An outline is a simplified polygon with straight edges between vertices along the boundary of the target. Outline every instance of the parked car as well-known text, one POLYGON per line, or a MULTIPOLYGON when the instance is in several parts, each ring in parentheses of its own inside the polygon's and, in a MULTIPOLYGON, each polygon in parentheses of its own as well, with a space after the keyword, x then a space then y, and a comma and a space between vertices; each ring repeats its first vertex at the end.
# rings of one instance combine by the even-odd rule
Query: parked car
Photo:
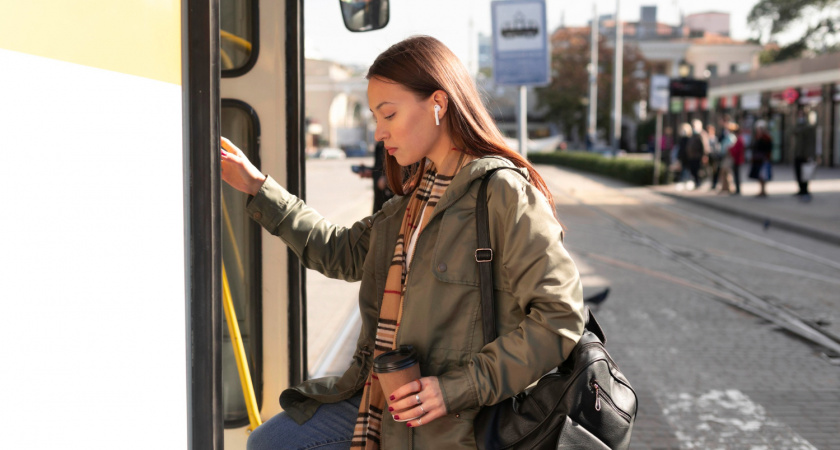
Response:
POLYGON ((318 153, 318 159, 345 159, 346 155, 344 151, 338 148, 328 148, 330 147, 321 149, 318 153))
MULTIPOLYGON (((552 152, 562 148, 560 147, 566 143, 562 135, 554 135, 543 138, 528 139, 526 143, 528 153, 537 153, 552 152)), ((510 148, 516 151, 519 149, 519 142, 517 138, 504 137, 505 141, 510 148)))
POLYGON ((370 154, 367 143, 362 141, 357 144, 354 144, 343 146, 342 147, 347 157, 362 157, 369 156, 370 154))

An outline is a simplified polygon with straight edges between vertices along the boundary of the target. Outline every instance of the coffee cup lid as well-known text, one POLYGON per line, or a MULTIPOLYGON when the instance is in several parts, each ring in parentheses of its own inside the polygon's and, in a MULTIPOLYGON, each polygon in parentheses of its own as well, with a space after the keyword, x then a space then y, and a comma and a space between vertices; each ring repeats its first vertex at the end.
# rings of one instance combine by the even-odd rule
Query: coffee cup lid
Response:
POLYGON ((392 350, 384 353, 378 356, 374 359, 373 370, 376 373, 386 373, 399 371, 409 367, 417 363, 417 354, 415 349, 410 345, 403 345, 398 349, 392 350))

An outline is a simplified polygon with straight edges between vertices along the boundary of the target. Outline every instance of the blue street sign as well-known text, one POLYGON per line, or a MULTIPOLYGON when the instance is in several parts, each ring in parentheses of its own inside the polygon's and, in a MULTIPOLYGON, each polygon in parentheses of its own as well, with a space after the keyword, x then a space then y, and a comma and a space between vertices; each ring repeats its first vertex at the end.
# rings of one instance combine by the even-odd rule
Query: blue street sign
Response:
POLYGON ((532 86, 546 85, 550 82, 548 34, 546 27, 546 9, 544 0, 500 0, 492 2, 493 44, 494 62, 493 71, 496 84, 505 85, 532 86))

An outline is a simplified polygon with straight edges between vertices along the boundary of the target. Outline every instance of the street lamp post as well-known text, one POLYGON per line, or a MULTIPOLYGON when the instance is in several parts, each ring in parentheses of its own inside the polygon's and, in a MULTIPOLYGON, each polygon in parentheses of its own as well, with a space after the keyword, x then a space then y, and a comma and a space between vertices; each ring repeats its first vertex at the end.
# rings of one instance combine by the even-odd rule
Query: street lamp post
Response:
MULTIPOLYGON (((692 67, 685 59, 681 59, 679 63, 678 68, 678 74, 681 79, 688 79, 692 72, 692 67)), ((683 101, 682 107, 680 110, 680 123, 686 123, 688 119, 688 115, 685 106, 685 98, 681 98, 682 103, 683 101)))
POLYGON ((589 141, 593 147, 596 141, 597 131, 597 79, 599 67, 598 62, 599 30, 598 31, 599 23, 597 15, 597 6, 593 3, 593 16, 591 30, 591 38, 590 45, 591 61, 589 67, 589 104, 588 127, 587 132, 589 137, 589 141))
POLYGON ((620 149, 621 126, 622 120, 622 103, 623 61, 623 29, 620 17, 620 0, 616 0, 615 25, 615 52, 614 75, 613 80, 614 86, 613 105, 614 109, 613 114, 613 157, 617 154, 620 149))

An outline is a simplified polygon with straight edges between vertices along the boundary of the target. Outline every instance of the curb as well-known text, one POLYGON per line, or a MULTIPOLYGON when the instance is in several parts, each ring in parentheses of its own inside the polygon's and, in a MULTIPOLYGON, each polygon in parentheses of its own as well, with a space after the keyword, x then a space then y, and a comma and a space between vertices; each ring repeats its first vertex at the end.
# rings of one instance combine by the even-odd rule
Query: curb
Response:
POLYGON ((704 201, 701 197, 689 197, 667 192, 653 191, 656 193, 680 200, 684 200, 693 203, 709 208, 735 215, 744 218, 755 221, 762 224, 769 220, 774 227, 806 236, 815 239, 827 242, 840 246, 840 235, 827 232, 782 219, 767 217, 760 214, 732 207, 704 201))

